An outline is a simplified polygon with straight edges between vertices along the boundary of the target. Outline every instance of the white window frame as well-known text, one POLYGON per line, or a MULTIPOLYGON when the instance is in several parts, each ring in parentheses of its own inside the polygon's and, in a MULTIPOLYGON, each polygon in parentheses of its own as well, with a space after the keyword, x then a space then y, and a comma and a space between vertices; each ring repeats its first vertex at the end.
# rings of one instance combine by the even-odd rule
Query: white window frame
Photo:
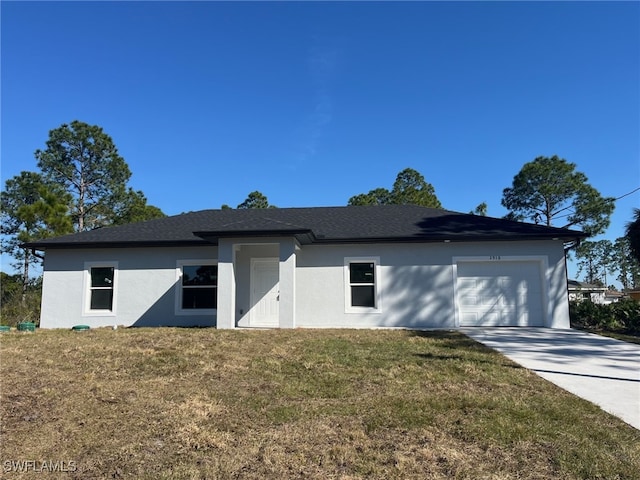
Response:
MULTIPOLYGON (((206 265, 217 266, 219 261, 212 259, 189 259, 187 260, 178 260, 176 264, 175 312, 175 316, 191 316, 195 315, 204 316, 217 314, 217 309, 182 309, 182 296, 183 288, 182 284, 183 266, 197 266, 206 265)), ((216 296, 218 286, 216 283, 216 296)))
POLYGON ((381 280, 380 257, 344 257, 344 287, 345 309, 345 313, 380 313, 382 310, 382 304, 380 290, 381 280), (369 285, 367 284, 352 284, 350 277, 350 263, 373 263, 374 265, 374 307, 352 306, 351 289, 352 285, 369 285))
POLYGON ((84 267, 84 283, 83 316, 116 316, 118 291, 118 261, 96 261, 94 262, 85 262, 84 267), (91 270, 94 268, 114 268, 113 279, 113 283, 111 288, 113 292, 111 309, 91 309, 92 286, 91 283, 91 270))

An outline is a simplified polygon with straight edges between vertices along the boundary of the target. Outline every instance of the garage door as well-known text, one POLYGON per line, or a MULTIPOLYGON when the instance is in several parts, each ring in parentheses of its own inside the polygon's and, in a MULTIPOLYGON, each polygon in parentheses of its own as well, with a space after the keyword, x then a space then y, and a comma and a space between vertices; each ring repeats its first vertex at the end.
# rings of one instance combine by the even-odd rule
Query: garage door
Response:
POLYGON ((458 262, 457 267, 457 302, 460 326, 544 326, 542 280, 540 263, 531 261, 497 261, 495 262, 458 262))

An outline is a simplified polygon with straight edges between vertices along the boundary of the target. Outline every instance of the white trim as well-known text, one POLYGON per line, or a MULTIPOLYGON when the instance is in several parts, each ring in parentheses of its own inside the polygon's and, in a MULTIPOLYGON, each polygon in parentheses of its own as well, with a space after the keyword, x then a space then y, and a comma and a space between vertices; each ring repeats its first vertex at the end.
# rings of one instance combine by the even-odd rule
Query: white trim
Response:
POLYGON ((93 261, 84 263, 83 282, 83 295, 82 316, 116 316, 118 289, 118 261, 93 261), (91 284, 91 269, 94 268, 102 268, 100 267, 114 268, 112 291, 112 309, 91 309, 91 293, 92 289, 91 284))
POLYGON ((345 257, 343 270, 344 274, 344 291, 345 313, 382 313, 382 303, 380 289, 381 280, 380 257, 374 256, 368 256, 366 257, 345 257), (374 297, 375 307, 368 307, 352 306, 351 294, 350 267, 351 263, 374 263, 374 297))
POLYGON ((453 290, 454 312, 455 317, 454 320, 456 329, 460 327, 460 304, 458 296, 458 273, 457 271, 458 263, 479 262, 485 263, 514 262, 538 262, 542 295, 542 311, 544 316, 543 321, 545 327, 551 325, 552 313, 552 307, 549 302, 548 256, 544 255, 530 255, 514 256, 492 255, 486 255, 484 256, 456 256, 452 257, 453 290))
MULTIPOLYGON (((183 266, 204 265, 218 265, 218 261, 213 259, 189 259, 187 260, 177 260, 176 265, 175 301, 174 306, 176 316, 191 316, 198 315, 203 316, 212 315, 216 315, 218 309, 184 309, 181 307, 182 303, 182 282, 183 266)), ((216 284, 216 296, 218 286, 216 284)))

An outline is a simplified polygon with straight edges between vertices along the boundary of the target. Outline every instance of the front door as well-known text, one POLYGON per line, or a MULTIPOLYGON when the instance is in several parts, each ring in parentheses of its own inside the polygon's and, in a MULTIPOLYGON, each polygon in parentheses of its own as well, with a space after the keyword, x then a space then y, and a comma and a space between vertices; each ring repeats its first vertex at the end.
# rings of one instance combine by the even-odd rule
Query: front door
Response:
POLYGON ((279 327, 279 258, 254 258, 251 262, 251 299, 250 322, 251 327, 279 327))

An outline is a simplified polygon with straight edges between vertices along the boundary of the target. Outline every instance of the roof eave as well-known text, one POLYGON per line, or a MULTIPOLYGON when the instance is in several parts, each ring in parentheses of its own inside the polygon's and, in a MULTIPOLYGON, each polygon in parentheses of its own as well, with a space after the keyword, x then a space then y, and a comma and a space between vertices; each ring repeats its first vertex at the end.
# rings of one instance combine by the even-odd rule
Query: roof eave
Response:
POLYGON ((311 229, 284 229, 282 230, 224 231, 197 231, 192 233, 197 238, 186 240, 143 240, 119 241, 52 242, 44 241, 24 243, 22 247, 40 251, 48 249, 99 248, 133 248, 156 247, 195 246, 217 244, 220 238, 262 238, 295 237, 300 244, 355 244, 378 243, 429 243, 509 241, 531 241, 550 240, 566 242, 578 241, 589 236, 581 232, 554 232, 543 234, 524 234, 520 233, 506 234, 464 234, 454 233, 450 234, 401 236, 393 237, 325 237, 321 235, 315 235, 311 229))
POLYGON ((289 237, 294 237, 302 243, 312 243, 315 239, 313 232, 309 229, 283 229, 281 230, 250 230, 228 231, 199 231, 193 232, 194 235, 210 243, 217 244, 220 238, 266 238, 289 237))
POLYGON ((67 249, 90 248, 133 248, 156 247, 165 247, 210 245, 210 243, 198 238, 193 240, 156 241, 125 241, 111 242, 107 241, 91 242, 45 242, 47 241, 26 243, 20 246, 38 251, 44 251, 48 249, 67 249))
POLYGON ((386 237, 368 237, 364 238, 358 237, 328 238, 320 237, 316 237, 313 243, 320 244, 325 244, 348 243, 354 244, 359 243, 447 243, 464 242, 523 241, 553 241, 564 242, 577 240, 582 237, 570 236, 540 235, 534 235, 528 236, 520 234, 506 235, 457 235, 437 235, 386 237))

